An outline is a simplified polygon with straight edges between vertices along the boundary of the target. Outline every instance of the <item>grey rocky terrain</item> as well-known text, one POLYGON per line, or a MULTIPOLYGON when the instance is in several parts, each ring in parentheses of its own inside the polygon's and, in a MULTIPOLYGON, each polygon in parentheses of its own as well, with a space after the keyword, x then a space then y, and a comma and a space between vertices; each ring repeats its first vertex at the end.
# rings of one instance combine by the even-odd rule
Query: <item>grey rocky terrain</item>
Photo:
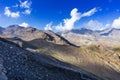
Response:
POLYGON ((66 63, 61 62, 55 59, 48 56, 36 53, 33 53, 25 50, 15 45, 15 44, 8 41, 4 39, 0 38, 0 80, 103 80, 87 72, 85 72, 81 70, 74 67, 71 67, 73 66, 66 63))

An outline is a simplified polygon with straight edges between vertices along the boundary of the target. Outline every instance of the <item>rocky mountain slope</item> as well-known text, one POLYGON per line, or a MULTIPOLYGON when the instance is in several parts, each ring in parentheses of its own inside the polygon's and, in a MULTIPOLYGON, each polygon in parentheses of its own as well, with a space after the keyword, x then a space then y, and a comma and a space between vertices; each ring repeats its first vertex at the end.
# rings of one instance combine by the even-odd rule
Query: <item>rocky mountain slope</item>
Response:
POLYGON ((100 45, 93 45, 77 47, 66 45, 60 45, 51 43, 41 39, 36 39, 31 41, 27 41, 27 42, 22 40, 18 38, 8 38, 7 40, 11 41, 15 43, 21 47, 27 50, 34 52, 45 54, 55 58, 63 62, 64 62, 77 66, 77 67, 93 74, 100 77, 101 78, 103 78, 103 80, 119 80, 120 76, 120 58, 120 49, 118 48, 110 48, 100 45))
POLYGON ((89 73, 79 69, 69 64, 61 62, 57 60, 52 57, 46 55, 35 53, 30 52, 23 49, 15 45, 15 44, 8 41, 4 39, 0 38, 0 74, 0 80, 104 80, 89 73))

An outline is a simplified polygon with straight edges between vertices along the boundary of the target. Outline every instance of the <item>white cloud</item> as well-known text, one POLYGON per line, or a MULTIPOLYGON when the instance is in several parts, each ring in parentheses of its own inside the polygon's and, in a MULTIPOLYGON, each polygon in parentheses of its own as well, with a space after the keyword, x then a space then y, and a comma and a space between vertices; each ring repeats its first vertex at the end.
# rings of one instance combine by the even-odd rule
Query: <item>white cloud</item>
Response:
POLYGON ((18 24, 21 26, 27 28, 25 27, 29 27, 29 24, 25 22, 21 23, 23 24, 18 24))
POLYGON ((47 24, 44 29, 47 30, 52 30, 52 22, 51 22, 47 24))
POLYGON ((85 29, 86 28, 92 30, 103 30, 111 26, 110 25, 110 24, 103 25, 102 23, 96 20, 90 20, 90 21, 86 23, 83 25, 85 29))
POLYGON ((81 18, 79 11, 78 13, 78 9, 74 8, 71 12, 70 16, 71 14, 71 18, 69 19, 64 19, 64 24, 63 26, 61 22, 59 25, 56 26, 57 31, 58 30, 63 30, 61 31, 67 30, 71 30, 73 27, 75 22, 80 19, 80 16, 81 18))
POLYGON ((21 13, 26 14, 28 15, 31 14, 31 8, 32 2, 27 0, 23 2, 21 0, 19 1, 20 3, 20 7, 24 9, 25 10, 21 13))
POLYGON ((9 17, 16 18, 20 17, 20 14, 27 14, 27 15, 31 14, 31 10, 32 12, 31 7, 32 2, 27 0, 23 1, 23 2, 20 0, 19 2, 21 3, 14 5, 10 7, 5 7, 4 11, 4 15, 5 15, 9 17), (19 11, 13 12, 9 9, 11 8, 16 9, 21 10, 19 11))
POLYGON ((26 9, 23 13, 28 15, 31 14, 31 10, 30 9, 26 9))
POLYGON ((94 14, 94 13, 98 11, 96 10, 98 9, 94 8, 89 11, 82 14, 82 17, 90 16, 94 14))
POLYGON ((60 25, 55 26, 56 30, 64 31, 68 30, 72 30, 74 27, 75 22, 79 20, 83 17, 87 17, 93 15, 97 10, 98 9, 94 8, 89 11, 82 14, 80 12, 79 13, 77 8, 74 8, 71 12, 71 14, 70 12, 71 18, 70 19, 66 18, 68 19, 64 19, 64 22, 59 24, 60 25))
POLYGON ((112 24, 112 28, 120 28, 120 16, 119 18, 114 20, 112 24))
POLYGON ((32 2, 30 2, 27 0, 23 2, 21 0, 19 1, 20 3, 20 7, 23 8, 28 8, 28 10, 31 6, 32 2))
POLYGON ((15 12, 10 11, 9 7, 5 7, 4 12, 5 10, 4 15, 5 15, 9 17, 16 18, 20 17, 20 12, 19 11, 15 12))

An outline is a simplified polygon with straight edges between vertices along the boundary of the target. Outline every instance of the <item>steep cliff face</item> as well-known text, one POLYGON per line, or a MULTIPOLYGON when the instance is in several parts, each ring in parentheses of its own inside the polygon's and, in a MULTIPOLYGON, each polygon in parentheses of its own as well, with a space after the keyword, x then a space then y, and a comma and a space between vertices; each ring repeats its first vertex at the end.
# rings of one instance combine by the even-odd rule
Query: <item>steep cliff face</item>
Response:
POLYGON ((36 53, 32 53, 28 51, 24 50, 10 42, 0 38, 0 66, 0 80, 89 80, 87 79, 94 80, 100 80, 100 79, 94 76, 89 73, 82 71, 75 70, 75 68, 65 63, 59 61, 49 56, 44 55, 36 53))

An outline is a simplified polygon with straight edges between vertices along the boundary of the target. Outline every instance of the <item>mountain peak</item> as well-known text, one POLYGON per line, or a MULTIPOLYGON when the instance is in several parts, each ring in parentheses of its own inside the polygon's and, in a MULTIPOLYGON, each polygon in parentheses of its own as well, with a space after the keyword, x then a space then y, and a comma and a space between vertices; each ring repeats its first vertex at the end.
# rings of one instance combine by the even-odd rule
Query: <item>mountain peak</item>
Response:
POLYGON ((9 28, 20 27, 21 27, 21 26, 14 24, 16 25, 11 25, 6 28, 9 28))
POLYGON ((27 28, 17 25, 11 25, 7 27, 2 34, 3 35, 6 37, 7 36, 9 38, 17 37, 22 39, 26 41, 30 41, 36 39, 42 39, 48 42, 54 43, 55 44, 59 44, 64 45, 62 44, 66 45, 70 45, 70 42, 69 42, 64 38, 50 30, 44 32, 44 31, 37 29, 33 27, 25 27, 27 28))

